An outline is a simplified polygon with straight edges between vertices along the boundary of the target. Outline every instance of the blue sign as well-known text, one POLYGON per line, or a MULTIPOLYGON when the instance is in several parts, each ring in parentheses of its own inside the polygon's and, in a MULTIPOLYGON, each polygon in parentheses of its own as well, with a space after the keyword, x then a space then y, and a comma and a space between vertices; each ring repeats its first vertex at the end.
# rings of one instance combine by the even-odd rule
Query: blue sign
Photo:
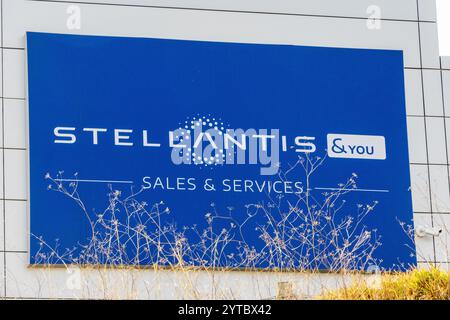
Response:
POLYGON ((403 56, 401 51, 350 49, 273 45, 27 33, 30 188, 30 263, 35 264, 185 265, 204 267, 302 269, 405 269, 416 263, 415 250, 407 231, 412 219, 404 89, 403 56))

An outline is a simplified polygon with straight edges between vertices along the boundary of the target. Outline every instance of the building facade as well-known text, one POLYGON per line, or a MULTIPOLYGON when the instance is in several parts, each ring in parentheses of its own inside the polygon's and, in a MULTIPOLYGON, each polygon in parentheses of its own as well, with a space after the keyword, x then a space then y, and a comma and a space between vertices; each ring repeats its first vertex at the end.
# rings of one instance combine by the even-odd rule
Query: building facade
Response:
POLYGON ((119 36, 271 44, 286 44, 312 46, 403 50, 404 55, 406 104, 411 180, 415 227, 430 231, 415 237, 419 266, 425 267, 433 263, 446 270, 450 265, 450 121, 450 57, 439 57, 435 0, 314 0, 255 0, 247 1, 165 0, 88 0, 84 1, 0 0, 1 8, 1 69, 0 94, 2 101, 0 176, 0 211, 0 298, 75 298, 82 297, 215 298, 270 298, 275 296, 278 282, 293 282, 300 295, 310 296, 316 294, 323 288, 332 288, 347 280, 331 275, 311 277, 307 275, 259 273, 222 273, 215 275, 208 273, 137 270, 129 274, 116 269, 99 276, 95 272, 53 268, 49 270, 28 268, 29 236, 27 205, 27 148, 25 32, 30 31, 70 34, 119 36), (105 293, 107 286, 119 286, 105 293), (87 289, 85 283, 93 283, 92 288, 87 289))

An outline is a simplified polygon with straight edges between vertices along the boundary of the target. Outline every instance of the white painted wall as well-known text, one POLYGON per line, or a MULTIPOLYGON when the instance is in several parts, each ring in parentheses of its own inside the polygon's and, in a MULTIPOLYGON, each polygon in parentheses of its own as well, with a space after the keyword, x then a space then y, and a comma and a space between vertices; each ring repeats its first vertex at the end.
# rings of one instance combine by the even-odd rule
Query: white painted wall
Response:
MULTIPOLYGON (((62 269, 50 270, 27 269, 28 234, 26 210, 27 200, 27 175, 25 160, 27 146, 25 127, 25 68, 24 47, 26 31, 147 37, 238 42, 288 44, 364 48, 398 49, 404 50, 409 140, 413 198, 416 224, 440 227, 445 231, 440 237, 417 238, 418 254, 422 266, 431 261, 445 268, 449 267, 450 229, 449 152, 450 148, 450 58, 439 58, 435 0, 180 0, 84 0, 84 4, 75 4, 81 11, 81 29, 67 28, 68 8, 74 4, 69 1, 1 0, 1 45, 0 92, 2 109, 0 127, 0 297, 54 298, 63 297, 98 297, 100 292, 88 293, 70 289, 73 276, 62 269), (381 24, 379 29, 368 28, 368 18, 377 7, 381 10, 381 24)), ((324 286, 332 288, 349 279, 328 275, 313 278, 303 275, 284 275, 244 273, 218 273, 214 285, 210 274, 186 272, 176 274, 169 272, 140 271, 133 276, 139 285, 140 298, 194 298, 191 282, 199 288, 201 298, 213 297, 214 289, 224 297, 235 298, 268 298, 276 295, 276 283, 282 280, 295 282, 298 293, 310 296, 318 293, 324 286)), ((117 271, 107 273, 118 286, 124 278, 125 287, 132 283, 117 271)), ((84 270, 81 279, 99 278, 99 273, 84 270)), ((115 291, 127 297, 127 287, 115 291)))
POLYGON ((450 56, 450 2, 446 0, 437 0, 437 8, 438 26, 439 38, 440 52, 441 56, 450 56))

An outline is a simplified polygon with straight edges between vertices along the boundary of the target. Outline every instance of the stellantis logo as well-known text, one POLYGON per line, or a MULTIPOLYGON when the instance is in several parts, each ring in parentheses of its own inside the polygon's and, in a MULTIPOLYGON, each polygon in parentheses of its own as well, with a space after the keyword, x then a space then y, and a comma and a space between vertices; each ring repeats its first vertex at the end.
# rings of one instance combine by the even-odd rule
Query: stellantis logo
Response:
MULTIPOLYGON (((279 172, 280 162, 280 153, 290 150, 296 153, 307 154, 317 152, 316 137, 300 135, 290 139, 280 133, 280 129, 231 129, 219 119, 207 117, 192 117, 177 129, 168 132, 168 145, 171 150, 171 161, 176 165, 193 165, 205 167, 211 167, 221 165, 261 165, 260 175, 274 175, 279 172)), ((132 147, 138 144, 144 147, 153 148, 161 148, 161 143, 151 142, 148 129, 137 133, 134 129, 87 128, 65 127, 57 126, 53 131, 55 137, 54 144, 76 144, 77 136, 83 133, 90 135, 92 145, 98 145, 106 139, 113 139, 114 146, 123 147, 132 147)), ((375 136, 329 134, 327 138, 328 144, 328 155, 333 158, 374 159, 382 160, 386 159, 385 137, 375 136)))
MULTIPOLYGON (((280 153, 288 151, 288 138, 280 133, 280 129, 230 129, 219 119, 207 117, 195 117, 185 121, 184 127, 169 132, 169 142, 172 149, 171 157, 173 164, 190 164, 206 166, 229 165, 242 165, 246 164, 261 165, 261 175, 275 175, 279 172, 280 153)), ((313 153, 317 149, 314 143, 315 137, 303 136, 298 136, 292 142, 293 146, 289 147, 298 153, 313 153)))

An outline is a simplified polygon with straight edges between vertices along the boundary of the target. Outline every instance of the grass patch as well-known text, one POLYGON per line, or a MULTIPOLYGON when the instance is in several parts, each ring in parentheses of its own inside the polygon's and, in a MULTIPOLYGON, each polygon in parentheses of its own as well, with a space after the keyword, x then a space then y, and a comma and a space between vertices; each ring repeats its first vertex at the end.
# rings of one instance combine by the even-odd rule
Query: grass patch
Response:
POLYGON ((429 270, 414 270, 406 273, 388 274, 375 275, 364 281, 358 281, 349 287, 327 293, 320 299, 337 300, 450 300, 450 272, 442 271, 436 268, 432 268, 429 270))

